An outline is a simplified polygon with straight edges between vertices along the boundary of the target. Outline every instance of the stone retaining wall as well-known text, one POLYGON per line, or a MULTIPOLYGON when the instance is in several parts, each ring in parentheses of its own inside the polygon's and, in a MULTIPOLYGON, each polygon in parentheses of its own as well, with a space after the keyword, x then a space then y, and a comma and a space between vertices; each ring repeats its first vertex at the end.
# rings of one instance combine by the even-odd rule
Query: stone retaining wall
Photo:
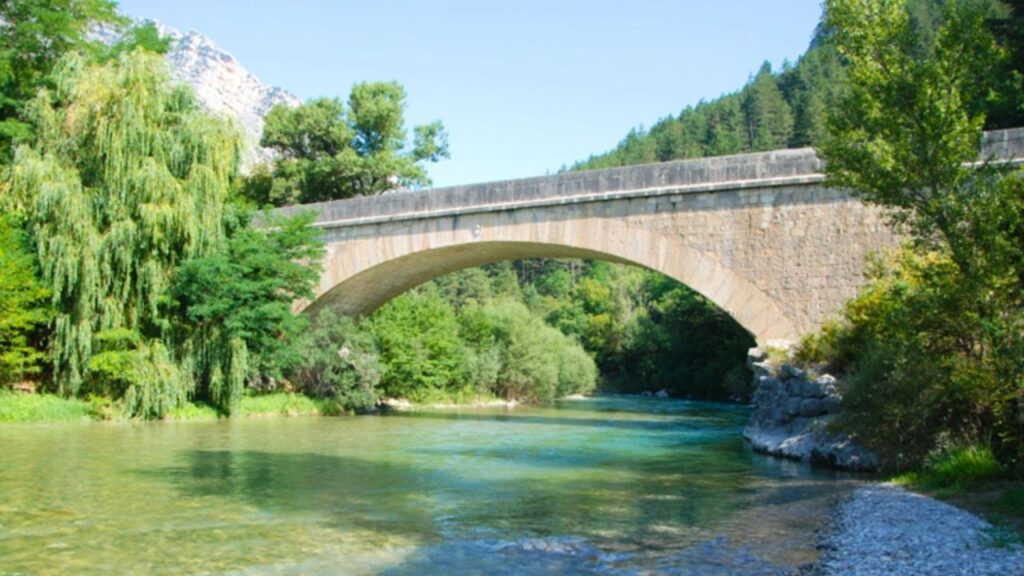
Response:
POLYGON ((816 376, 789 364, 773 365, 761 349, 753 349, 749 357, 750 365, 755 373, 756 389, 753 398, 754 410, 743 434, 751 443, 755 451, 787 458, 851 470, 870 471, 877 468, 877 458, 846 435, 829 431, 828 424, 841 411, 842 399, 835 377, 827 374, 816 376))

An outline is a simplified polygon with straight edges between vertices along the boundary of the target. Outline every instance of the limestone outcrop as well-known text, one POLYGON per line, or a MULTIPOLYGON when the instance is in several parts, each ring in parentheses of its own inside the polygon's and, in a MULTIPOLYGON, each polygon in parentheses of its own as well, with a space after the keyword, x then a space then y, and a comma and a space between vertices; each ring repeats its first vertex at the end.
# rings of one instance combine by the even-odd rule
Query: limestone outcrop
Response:
MULTIPOLYGON (((293 107, 301 104, 301 100, 283 89, 265 84, 241 65, 234 56, 218 47, 211 39, 195 31, 184 33, 155 21, 139 19, 136 23, 153 23, 161 35, 173 41, 166 56, 174 79, 192 87, 201 106, 212 114, 234 120, 242 131, 244 139, 243 170, 272 157, 272 150, 259 147, 265 116, 274 105, 281 103, 293 107)), ((94 31, 94 37, 106 43, 113 43, 119 39, 119 32, 113 28, 101 27, 94 31)))
POLYGON ((763 350, 756 348, 749 353, 748 362, 754 373, 756 387, 753 397, 754 409, 743 433, 757 452, 849 470, 872 471, 877 468, 877 458, 845 434, 829 431, 828 424, 841 409, 842 399, 835 377, 827 374, 815 376, 802 369, 787 363, 776 364, 769 360, 763 350))

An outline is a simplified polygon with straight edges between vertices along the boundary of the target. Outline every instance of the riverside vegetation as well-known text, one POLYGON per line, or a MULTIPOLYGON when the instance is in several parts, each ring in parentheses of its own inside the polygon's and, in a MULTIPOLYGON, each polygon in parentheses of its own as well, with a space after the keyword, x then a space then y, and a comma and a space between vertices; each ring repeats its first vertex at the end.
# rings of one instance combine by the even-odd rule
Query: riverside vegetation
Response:
MULTIPOLYGON (((0 171, 0 384, 55 393, 29 409, 25 394, 2 393, 8 419, 98 414, 150 418, 258 412, 337 412, 370 408, 382 395, 425 401, 498 397, 540 402, 596 387, 619 391, 665 388, 678 397, 748 400, 752 390, 741 359, 753 342, 727 315, 690 290, 653 273, 600 262, 533 260, 496 264, 439 278, 398 298, 363 322, 323 314, 315 321, 290 313, 290 302, 311 294, 320 246, 306 216, 251 228, 254 208, 329 199, 429 184, 422 165, 448 156, 442 124, 415 127, 410 142, 402 116, 406 92, 395 82, 355 85, 347 101, 323 99, 270 112, 261 144, 277 149, 277 159, 245 176, 239 174, 239 138, 230 124, 203 114, 187 90, 170 82, 159 54, 168 48, 151 27, 130 29, 113 48, 92 42, 86 32, 96 24, 125 25, 110 1, 48 1, 0 4, 5 33, 0 40, 0 171)), ((967 487, 1019 476, 1024 465, 1024 313, 1024 188, 1017 170, 987 163, 975 166, 983 129, 1024 125, 1022 3, 991 0, 830 0, 807 54, 776 73, 765 65, 740 92, 702 103, 628 135, 616 149, 572 166, 581 169, 814 144, 828 161, 828 180, 886 208, 908 241, 902 250, 879 256, 868 283, 838 319, 798 345, 797 360, 839 374, 845 407, 836 425, 876 451, 885 467, 914 482, 967 487)))
POLYGON ((422 164, 447 157, 446 135, 440 122, 414 128, 410 143, 403 122, 405 91, 396 83, 358 83, 347 100, 318 99, 292 110, 281 106, 269 114, 261 143, 278 151, 276 160, 246 176, 239 173, 240 137, 232 124, 203 113, 188 89, 172 83, 160 54, 169 47, 152 26, 128 28, 112 48, 92 41, 86 32, 95 25, 126 26, 112 2, 54 0, 0 5, 4 33, 2 204, 0 301, 5 308, 0 329, 0 384, 45 395, 3 394, 4 421, 82 417, 181 418, 269 411, 329 413, 370 409, 383 396, 447 402, 496 397, 537 403, 594 389, 600 367, 609 382, 665 388, 676 394, 702 398, 746 398, 749 379, 737 361, 752 341, 731 319, 692 291, 651 273, 596 262, 526 261, 461 272, 417 288, 362 322, 323 313, 315 320, 290 312, 291 301, 312 296, 321 246, 307 215, 253 227, 254 209, 268 205, 339 198, 428 183, 422 164), (685 337, 694 327, 714 337, 699 341, 685 337), (268 402, 280 402, 281 409, 252 409, 268 402), (296 408, 298 393, 316 401, 296 408))
POLYGON ((828 182, 883 207, 907 240, 900 250, 877 256, 863 291, 847 304, 841 316, 798 344, 794 361, 838 375, 844 406, 834 426, 871 448, 898 482, 978 504, 994 513, 1024 518, 1021 478, 1024 468, 1024 249, 1024 183, 1018 168, 985 161, 978 165, 983 129, 1024 125, 1021 80, 1024 69, 1024 3, 971 0, 827 0, 825 17, 806 56, 774 75, 767 66, 742 90, 660 121, 648 131, 634 130, 615 150, 578 164, 574 168, 599 167, 786 146, 815 145, 827 162, 828 182))

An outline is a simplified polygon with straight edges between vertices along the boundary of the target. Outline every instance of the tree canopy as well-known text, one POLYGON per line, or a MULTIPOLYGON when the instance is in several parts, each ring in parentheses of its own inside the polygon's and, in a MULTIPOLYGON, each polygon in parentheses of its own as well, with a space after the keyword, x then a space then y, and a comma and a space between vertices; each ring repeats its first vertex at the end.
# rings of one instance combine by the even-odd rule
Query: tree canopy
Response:
POLYGON ((38 277, 38 265, 28 237, 15 219, 7 215, 0 215, 0 385, 38 373, 44 354, 33 344, 32 339, 49 318, 49 291, 38 277))
POLYGON ((125 24, 125 20, 116 13, 114 1, 105 0, 2 0, 0 4, 0 164, 10 162, 14 143, 27 141, 32 132, 32 125, 27 116, 26 105, 34 99, 39 89, 50 84, 50 73, 60 58, 73 50, 96 55, 104 49, 102 44, 89 38, 88 34, 95 25, 125 24))
POLYGON ((371 82, 354 85, 347 103, 335 98, 314 99, 294 109, 279 103, 266 117, 261 145, 271 148, 278 154, 271 166, 259 167, 243 190, 245 195, 259 204, 276 206, 339 199, 360 195, 371 195, 403 187, 430 184, 423 162, 435 162, 448 157, 447 136, 440 121, 413 128, 414 136, 410 147, 404 120, 406 91, 396 82, 371 82))
POLYGON ((846 61, 849 85, 828 120, 828 133, 821 144, 829 184, 845 188, 886 209, 895 224, 903 229, 910 243, 900 252, 879 258, 862 292, 846 306, 843 319, 803 345, 847 373, 844 382, 845 402, 839 425, 859 436, 883 456, 883 464, 894 469, 918 466, 931 456, 967 443, 991 449, 1003 464, 1019 465, 1024 459, 1024 329, 1024 179, 994 162, 977 164, 986 114, 1004 84, 999 74, 1007 54, 989 28, 991 4, 949 0, 939 14, 936 30, 914 24, 906 0, 827 0, 825 17, 837 49, 846 61))

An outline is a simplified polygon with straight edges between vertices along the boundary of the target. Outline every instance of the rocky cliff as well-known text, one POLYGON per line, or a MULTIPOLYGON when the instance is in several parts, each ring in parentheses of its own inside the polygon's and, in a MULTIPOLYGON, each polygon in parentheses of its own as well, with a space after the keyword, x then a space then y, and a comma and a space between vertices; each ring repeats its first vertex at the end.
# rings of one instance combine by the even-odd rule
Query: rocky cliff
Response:
MULTIPOLYGON (((266 85, 248 71, 229 53, 217 47, 210 38, 192 30, 186 34, 157 22, 153 22, 163 36, 172 38, 173 44, 167 56, 174 78, 193 87, 201 105, 213 114, 234 119, 242 129, 245 139, 244 168, 249 168, 256 163, 271 157, 271 151, 258 146, 263 126, 263 118, 275 104, 282 103, 291 106, 297 106, 302 102, 295 96, 280 88, 266 85)), ((118 37, 114 31, 106 29, 95 32, 98 37, 107 42, 114 42, 118 37)), ((139 23, 152 22, 145 19, 139 23)))

